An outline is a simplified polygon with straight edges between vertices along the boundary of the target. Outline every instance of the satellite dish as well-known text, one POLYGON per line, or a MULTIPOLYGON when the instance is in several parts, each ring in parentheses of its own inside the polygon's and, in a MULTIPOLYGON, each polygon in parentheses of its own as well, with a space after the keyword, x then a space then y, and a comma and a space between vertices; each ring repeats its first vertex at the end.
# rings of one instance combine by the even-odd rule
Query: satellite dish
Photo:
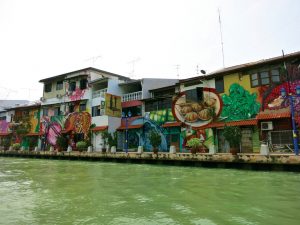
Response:
POLYGON ((204 70, 200 70, 201 73, 205 75, 206 73, 206 71, 204 70))

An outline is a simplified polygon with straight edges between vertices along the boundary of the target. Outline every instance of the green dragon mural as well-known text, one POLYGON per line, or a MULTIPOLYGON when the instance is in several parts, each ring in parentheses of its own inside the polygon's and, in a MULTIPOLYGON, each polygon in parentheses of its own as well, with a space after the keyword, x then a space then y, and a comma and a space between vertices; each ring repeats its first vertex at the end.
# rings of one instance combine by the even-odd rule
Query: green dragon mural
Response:
POLYGON ((222 96, 223 104, 223 109, 221 115, 222 118, 225 118, 226 121, 234 121, 241 120, 250 119, 256 116, 260 109, 261 105, 260 103, 256 101, 257 97, 256 93, 250 94, 249 91, 245 90, 243 87, 236 83, 235 83, 230 86, 229 91, 229 95, 225 94, 222 96))

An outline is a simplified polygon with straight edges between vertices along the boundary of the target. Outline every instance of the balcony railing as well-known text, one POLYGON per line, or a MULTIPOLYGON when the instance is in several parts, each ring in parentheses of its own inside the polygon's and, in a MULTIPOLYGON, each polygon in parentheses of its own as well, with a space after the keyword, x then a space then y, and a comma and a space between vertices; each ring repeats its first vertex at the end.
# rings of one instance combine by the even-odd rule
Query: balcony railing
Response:
POLYGON ((105 97, 105 93, 107 93, 107 88, 99 90, 96 91, 93 91, 92 98, 102 97, 103 99, 105 97))
POLYGON ((135 100, 141 100, 142 98, 142 91, 137 91, 139 92, 134 92, 126 94, 125 93, 122 97, 122 102, 130 101, 135 100))

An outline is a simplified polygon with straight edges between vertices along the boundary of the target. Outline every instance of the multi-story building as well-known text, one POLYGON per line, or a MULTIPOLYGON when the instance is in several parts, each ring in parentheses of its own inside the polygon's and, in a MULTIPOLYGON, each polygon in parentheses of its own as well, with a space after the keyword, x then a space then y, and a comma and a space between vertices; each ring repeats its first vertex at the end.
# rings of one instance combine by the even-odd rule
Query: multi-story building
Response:
MULTIPOLYGON (((225 126, 237 126, 241 127, 242 137, 240 148, 242 152, 259 152, 261 141, 266 140, 271 144, 281 146, 290 149, 293 144, 292 137, 291 108, 295 113, 295 122, 300 123, 299 115, 300 99, 294 96, 294 108, 290 107, 290 98, 281 96, 282 89, 295 96, 296 92, 296 86, 300 85, 300 52, 296 52, 288 55, 235 66, 219 70, 206 75, 199 76, 181 80, 175 86, 174 96, 172 106, 173 115, 180 124, 177 124, 177 128, 181 130, 179 140, 172 144, 178 146, 180 151, 186 151, 186 142, 191 138, 196 137, 203 141, 203 148, 208 150, 220 152, 229 152, 230 145, 225 139, 223 135, 223 130, 225 126)), ((168 88, 174 88, 173 85, 168 88)))

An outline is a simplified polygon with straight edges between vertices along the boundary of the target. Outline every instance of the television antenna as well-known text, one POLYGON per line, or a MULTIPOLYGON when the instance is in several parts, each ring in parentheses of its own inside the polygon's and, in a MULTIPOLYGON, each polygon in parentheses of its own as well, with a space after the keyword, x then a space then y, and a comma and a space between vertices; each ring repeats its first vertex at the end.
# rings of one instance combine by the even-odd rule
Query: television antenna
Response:
POLYGON ((138 57, 128 62, 128 64, 132 64, 132 71, 129 73, 133 78, 135 70, 135 65, 139 60, 140 62, 140 57, 138 57))
POLYGON ((178 79, 179 79, 179 75, 180 65, 178 64, 176 64, 175 67, 178 79))
POLYGON ((225 68, 224 55, 223 41, 222 28, 221 20, 220 9, 218 8, 219 23, 220 34, 221 40, 221 44, 222 56, 223 68, 225 68))
POLYGON ((102 58, 102 56, 98 55, 99 56, 94 56, 87 59, 85 61, 91 62, 91 66, 94 67, 95 66, 95 62, 100 58, 102 58))
POLYGON ((3 87, 0 87, 0 89, 4 89, 6 92, 6 97, 5 95, 4 100, 7 100, 8 96, 9 98, 10 93, 14 92, 15 93, 19 92, 16 90, 3 87))

